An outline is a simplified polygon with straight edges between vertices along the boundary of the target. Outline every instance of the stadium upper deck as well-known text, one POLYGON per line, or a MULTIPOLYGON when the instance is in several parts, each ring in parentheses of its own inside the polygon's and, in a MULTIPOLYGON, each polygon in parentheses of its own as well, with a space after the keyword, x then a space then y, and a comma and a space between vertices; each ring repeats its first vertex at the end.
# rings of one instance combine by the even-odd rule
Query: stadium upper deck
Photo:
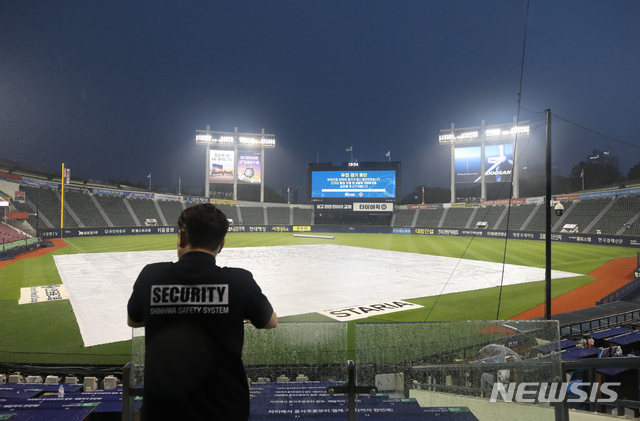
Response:
MULTIPOLYGON (((203 198, 170 195, 72 184, 65 188, 64 228, 132 227, 149 225, 175 226, 180 212, 188 206, 210 200, 203 198)), ((409 227, 475 229, 481 226, 487 229, 517 231, 545 231, 545 224, 542 198, 487 202, 473 205, 463 204, 395 205, 389 227, 409 227)), ((560 196, 555 198, 564 204, 565 212, 561 217, 554 217, 552 231, 559 232, 567 225, 575 225, 574 232, 580 233, 640 236, 640 188, 560 196)), ((55 229, 61 226, 61 198, 57 182, 0 172, 0 190, 3 196, 14 198, 14 191, 24 192, 25 201, 12 200, 10 211, 28 213, 27 223, 34 229, 55 229)), ((236 225, 316 225, 314 205, 292 205, 269 203, 218 201, 218 205, 236 225)))
MULTIPOLYGON (((64 224, 66 228, 144 226, 147 220, 162 226, 175 226, 179 213, 185 208, 199 202, 198 198, 182 198, 150 194, 146 197, 139 197, 140 193, 125 196, 125 192, 96 193, 86 190, 67 190, 65 194, 65 208, 64 224)), ((524 203, 515 205, 506 205, 451 207, 444 205, 424 207, 408 206, 397 206, 390 227, 463 228, 474 229, 485 222, 488 229, 532 231, 544 231, 544 214, 541 203, 524 203)), ((577 232, 640 236, 640 196, 634 195, 565 201, 565 215, 554 220, 553 231, 559 231, 567 224, 577 225, 577 232)), ((228 216, 236 224, 273 225, 314 225, 313 205, 290 205, 241 202, 237 203, 225 203, 220 205, 228 216)), ((34 228, 37 224, 41 228, 60 228, 61 195, 53 188, 22 185, 19 190, 25 192, 26 199, 24 203, 12 201, 15 211, 32 213, 28 221, 34 228), (36 221, 35 213, 39 214, 40 221, 36 221)))

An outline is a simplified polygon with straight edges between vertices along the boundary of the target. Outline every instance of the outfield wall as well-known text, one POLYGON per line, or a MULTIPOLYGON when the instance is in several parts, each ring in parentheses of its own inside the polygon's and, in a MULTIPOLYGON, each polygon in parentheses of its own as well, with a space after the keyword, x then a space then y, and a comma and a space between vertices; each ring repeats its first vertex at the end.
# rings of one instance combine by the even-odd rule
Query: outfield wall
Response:
MULTIPOLYGON (((305 226, 287 225, 231 225, 228 232, 241 233, 273 232, 308 233, 372 233, 414 235, 496 238, 503 238, 523 240, 546 240, 546 234, 536 231, 516 231, 443 228, 399 228, 380 226, 323 226, 309 225, 305 226)), ((178 226, 151 226, 137 227, 77 228, 65 228, 62 233, 62 237, 87 237, 156 234, 174 234, 178 232, 178 226)), ((599 234, 573 233, 552 233, 552 241, 558 242, 616 246, 640 248, 640 237, 599 234)), ((47 229, 39 231, 41 237, 45 239, 61 237, 61 229, 47 229)))

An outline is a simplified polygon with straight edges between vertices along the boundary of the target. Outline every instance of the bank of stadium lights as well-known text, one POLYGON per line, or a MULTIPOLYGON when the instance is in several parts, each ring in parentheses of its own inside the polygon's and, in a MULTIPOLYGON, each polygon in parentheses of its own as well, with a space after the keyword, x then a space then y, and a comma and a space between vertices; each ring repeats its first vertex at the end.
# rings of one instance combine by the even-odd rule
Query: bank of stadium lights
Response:
POLYGON ((235 145, 247 147, 275 147, 275 137, 270 137, 271 135, 267 135, 263 137, 258 137, 238 136, 237 144, 235 141, 235 136, 231 135, 213 135, 209 133, 205 133, 203 134, 196 134, 196 143, 199 144, 218 145, 223 146, 231 146, 235 145))
POLYGON ((196 143, 199 144, 222 145, 234 145, 234 136, 214 136, 210 134, 196 134, 196 143))
POLYGON ((261 137, 260 138, 240 136, 238 139, 238 144, 241 146, 254 146, 271 147, 275 147, 275 138, 261 137))
POLYGON ((485 135, 487 138, 494 137, 507 137, 514 136, 517 134, 529 134, 529 126, 517 126, 510 129, 511 130, 492 129, 488 129, 485 131, 485 135))
MULTIPOLYGON (((517 134, 529 134, 529 126, 514 126, 506 130, 499 128, 486 129, 484 132, 484 139, 496 140, 500 138, 509 138, 514 136, 517 134)), ((468 132, 454 133, 445 133, 439 135, 439 143, 452 143, 456 141, 474 141, 474 139, 481 140, 480 132, 476 131, 466 131, 468 132)), ((441 130, 442 132, 446 130, 441 130)))
POLYGON ((441 135, 440 134, 439 139, 440 143, 450 142, 454 140, 466 140, 478 138, 478 133, 479 132, 476 131, 472 132, 466 132, 455 135, 452 133, 441 135))

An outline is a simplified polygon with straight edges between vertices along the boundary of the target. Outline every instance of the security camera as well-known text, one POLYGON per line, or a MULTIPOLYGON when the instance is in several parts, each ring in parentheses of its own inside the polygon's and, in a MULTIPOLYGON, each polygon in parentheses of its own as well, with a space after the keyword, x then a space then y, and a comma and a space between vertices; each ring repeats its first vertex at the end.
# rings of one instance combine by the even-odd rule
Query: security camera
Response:
POLYGON ((554 210, 556 215, 559 217, 563 215, 564 211, 564 207, 559 201, 555 201, 553 205, 554 210))

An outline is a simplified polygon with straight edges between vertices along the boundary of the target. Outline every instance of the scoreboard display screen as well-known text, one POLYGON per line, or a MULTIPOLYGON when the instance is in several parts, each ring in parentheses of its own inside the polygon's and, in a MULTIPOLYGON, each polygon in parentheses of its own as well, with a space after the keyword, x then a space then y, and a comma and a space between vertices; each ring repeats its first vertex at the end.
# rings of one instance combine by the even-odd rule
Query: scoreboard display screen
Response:
POLYGON ((339 166, 333 166, 329 164, 309 164, 310 197, 311 201, 353 200, 370 199, 386 201, 397 201, 399 194, 399 162, 388 163, 355 163, 339 166))

